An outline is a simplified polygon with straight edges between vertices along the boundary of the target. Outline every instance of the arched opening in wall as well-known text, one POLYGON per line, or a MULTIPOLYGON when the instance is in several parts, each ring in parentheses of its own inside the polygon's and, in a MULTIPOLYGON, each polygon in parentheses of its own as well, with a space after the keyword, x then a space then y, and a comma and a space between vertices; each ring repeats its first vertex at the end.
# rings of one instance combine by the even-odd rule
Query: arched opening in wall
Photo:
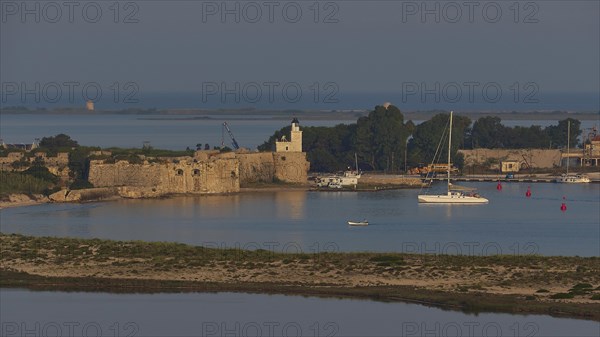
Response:
POLYGON ((281 158, 282 161, 285 161, 286 159, 285 155, 284 157, 283 155, 281 158))
POLYGON ((182 176, 183 174, 183 170, 181 169, 177 169, 176 171, 176 175, 178 176, 182 176))
POLYGON ((192 172, 192 176, 200 176, 200 170, 198 169, 194 169, 192 172))

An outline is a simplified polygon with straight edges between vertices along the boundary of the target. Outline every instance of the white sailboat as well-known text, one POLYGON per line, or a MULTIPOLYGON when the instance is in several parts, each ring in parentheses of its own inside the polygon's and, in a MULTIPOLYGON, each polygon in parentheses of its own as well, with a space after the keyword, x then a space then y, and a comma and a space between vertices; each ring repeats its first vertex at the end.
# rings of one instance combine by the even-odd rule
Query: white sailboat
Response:
POLYGON ((556 182, 563 183, 590 183, 590 180, 588 176, 581 174, 569 174, 570 151, 570 119, 568 122, 567 151, 566 173, 561 175, 561 177, 556 180, 556 182))
POLYGON ((475 193, 470 193, 466 192, 467 188, 460 188, 457 186, 453 186, 450 181, 451 163, 451 156, 450 158, 451 148, 452 131, 453 111, 450 112, 449 130, 448 153, 447 180, 447 194, 442 194, 432 195, 422 194, 418 195, 418 203, 430 203, 453 204, 483 204, 488 203, 488 199, 482 197, 475 193))

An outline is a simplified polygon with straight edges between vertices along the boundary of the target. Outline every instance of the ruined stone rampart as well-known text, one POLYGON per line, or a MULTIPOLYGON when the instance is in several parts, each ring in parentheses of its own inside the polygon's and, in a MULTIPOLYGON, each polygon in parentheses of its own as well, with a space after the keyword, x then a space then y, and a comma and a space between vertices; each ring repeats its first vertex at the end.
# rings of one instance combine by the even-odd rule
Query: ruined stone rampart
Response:
POLYGON ((298 152, 293 153, 273 153, 275 172, 275 179, 285 182, 298 183, 305 183, 307 180, 307 175, 311 164, 306 159, 306 153, 298 152))
MULTIPOLYGON (((273 182, 306 183, 309 166, 305 153, 299 152, 278 153, 274 152, 233 152, 223 153, 214 150, 210 151, 197 151, 194 156, 174 157, 148 157, 140 155, 130 160, 115 160, 111 153, 96 151, 91 155, 88 176, 89 182, 98 188, 108 188, 119 187, 118 191, 121 196, 142 197, 150 197, 173 193, 223 193, 236 192, 245 184, 260 182, 273 182), (101 159, 93 158, 106 157, 101 159)), ((55 157, 49 157, 44 153, 36 153, 35 156, 26 157, 21 153, 9 153, 9 157, 0 157, 0 169, 12 171, 14 162, 25 161, 33 162, 37 156, 51 172, 62 177, 64 181, 69 180, 68 153, 55 157)), ((27 168, 18 166, 18 171, 27 168)))
POLYGON ((180 157, 174 162, 170 162, 133 164, 126 161, 121 161, 114 163, 106 163, 102 160, 94 160, 90 162, 90 168, 88 180, 96 187, 109 187, 124 186, 146 188, 151 188, 153 192, 160 194, 177 193, 226 193, 239 191, 239 164, 236 159, 216 158, 200 162, 187 156, 183 161, 180 157))
POLYGON ((49 172, 61 178, 61 180, 66 181, 69 179, 69 156, 67 152, 59 153, 55 156, 49 156, 44 152, 37 152, 27 155, 22 152, 11 152, 5 157, 0 157, 0 171, 23 171, 29 168, 36 160, 41 161, 46 168, 48 168, 49 172), (12 165, 19 162, 28 163, 25 165, 12 165))
POLYGON ((492 169, 499 169, 499 163, 503 161, 518 161, 523 169, 528 165, 532 168, 551 168, 560 166, 561 154, 561 150, 541 149, 474 149, 472 150, 459 150, 464 156, 464 166, 487 166, 492 169))
POLYGON ((310 165, 306 158, 306 153, 298 152, 278 153, 272 152, 254 153, 237 153, 236 156, 240 163, 240 182, 242 185, 250 183, 261 182, 271 182, 278 181, 292 183, 306 183, 308 172, 310 165))
POLYGON ((263 153, 254 153, 238 154, 236 157, 238 158, 240 165, 240 184, 244 185, 248 183, 265 182, 272 182, 275 175, 275 168, 273 154, 269 152, 265 152, 263 153))

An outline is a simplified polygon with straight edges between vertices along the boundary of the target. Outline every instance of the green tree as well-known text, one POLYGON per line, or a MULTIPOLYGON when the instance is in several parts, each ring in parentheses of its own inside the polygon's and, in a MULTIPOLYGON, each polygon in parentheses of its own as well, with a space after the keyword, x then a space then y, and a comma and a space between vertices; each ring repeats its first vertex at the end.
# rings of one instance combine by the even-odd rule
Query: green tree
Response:
POLYGON ((374 110, 366 117, 359 118, 356 125, 355 147, 360 161, 366 164, 373 170, 390 170, 395 171, 403 165, 406 140, 410 135, 413 126, 412 122, 405 124, 403 115, 397 107, 391 105, 386 108, 382 106, 376 106, 374 110))
MULTIPOLYGON (((366 170, 396 170, 404 166, 404 156, 406 141, 415 126, 412 122, 404 123, 404 117, 398 108, 390 105, 387 109, 382 106, 378 106, 367 116, 359 118, 356 124, 340 124, 333 127, 303 127, 303 151, 307 152, 307 158, 311 163, 311 170, 315 171, 332 172, 347 169, 348 166, 354 168, 354 156, 356 152, 359 163, 359 169, 366 170)), ((268 140, 258 147, 260 151, 273 151, 275 142, 283 136, 289 137, 290 126, 286 126, 280 130, 276 131, 268 140)))
POLYGON ((548 135, 541 127, 542 126, 534 125, 529 127, 517 126, 507 129, 507 135, 505 136, 506 146, 508 148, 518 149, 519 148, 547 148, 550 141, 548 135))
MULTIPOLYGON (((420 163, 428 164, 434 161, 434 157, 437 151, 438 158, 447 158, 447 146, 449 127, 449 114, 442 113, 436 115, 429 120, 417 125, 413 133, 413 137, 409 142, 409 166, 415 166, 420 163)), ((458 149, 464 146, 466 136, 470 131, 471 120, 468 117, 453 115, 452 141, 451 156, 453 162, 458 162, 457 153, 458 149)), ((438 161, 445 162, 445 160, 435 160, 438 161)))
POLYGON ((554 125, 546 127, 545 130, 549 139, 548 147, 553 148, 562 148, 567 146, 568 130, 570 121, 570 137, 569 142, 571 147, 575 147, 579 144, 578 139, 582 132, 581 127, 581 123, 579 120, 568 118, 558 122, 558 125, 554 126, 554 125))
POLYGON ((473 148, 503 148, 507 132, 505 126, 501 124, 501 119, 498 117, 483 117, 474 122, 470 136, 467 142, 468 145, 473 148))
MULTIPOLYGON (((70 170, 70 177, 72 182, 69 187, 72 189, 77 189, 94 187, 88 182, 90 158, 89 157, 90 151, 98 149, 97 148, 83 147, 77 147, 69 152, 69 159, 68 166, 70 170)), ((139 159, 136 155, 135 157, 139 159)))
POLYGON ((80 146, 79 145, 78 142, 74 140, 69 136, 65 134, 57 134, 59 135, 49 137, 45 137, 41 139, 40 144, 39 142, 40 147, 48 149, 51 151, 55 152, 61 149, 68 149, 80 146))

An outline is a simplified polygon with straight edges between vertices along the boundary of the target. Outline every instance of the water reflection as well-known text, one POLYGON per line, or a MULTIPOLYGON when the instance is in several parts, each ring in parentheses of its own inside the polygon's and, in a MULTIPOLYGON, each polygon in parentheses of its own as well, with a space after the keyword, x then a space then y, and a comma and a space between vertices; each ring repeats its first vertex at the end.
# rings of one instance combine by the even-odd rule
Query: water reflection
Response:
POLYGON ((305 218, 305 203, 307 191, 287 191, 283 192, 275 192, 275 202, 277 210, 277 216, 280 218, 289 218, 293 220, 301 220, 305 218))
POLYGON ((290 242, 297 243, 306 252, 316 245, 321 247, 332 242, 343 251, 413 251, 414 247, 424 247, 428 251, 453 245, 464 247, 474 242, 479 245, 476 253, 484 254, 483 247, 493 247, 505 254, 521 254, 526 247, 527 252, 548 255, 569 255, 594 256, 598 255, 600 184, 577 186, 562 184, 533 184, 531 198, 525 198, 527 184, 505 184, 502 191, 497 191, 495 183, 472 183, 464 185, 475 187, 491 201, 485 205, 424 205, 417 202, 418 190, 402 190, 358 193, 350 192, 267 191, 226 195, 177 197, 168 199, 124 200, 86 204, 52 204, 0 210, 1 232, 57 236, 92 237, 122 240, 172 241, 198 245, 214 242, 232 247, 236 244, 277 242, 281 246, 290 242), (369 219, 370 225, 364 228, 349 228, 346 222, 350 219, 369 219), (568 196, 566 213, 559 210, 563 194, 568 196))

